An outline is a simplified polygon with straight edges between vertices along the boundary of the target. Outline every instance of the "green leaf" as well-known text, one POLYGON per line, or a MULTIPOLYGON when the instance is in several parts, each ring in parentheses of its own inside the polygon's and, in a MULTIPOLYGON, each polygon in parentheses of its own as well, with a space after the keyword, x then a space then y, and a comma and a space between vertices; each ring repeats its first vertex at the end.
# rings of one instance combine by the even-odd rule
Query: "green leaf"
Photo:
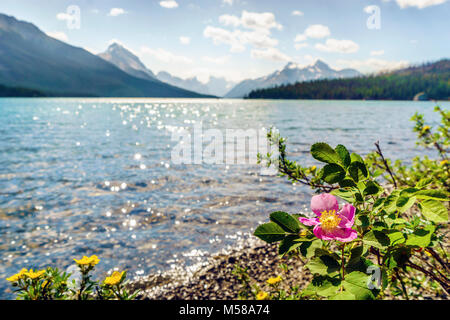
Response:
POLYGON ((355 187, 357 186, 355 182, 352 179, 348 178, 344 178, 343 180, 339 182, 339 186, 342 188, 351 187, 355 187))
POLYGON ((373 195, 377 194, 380 190, 380 188, 377 183, 376 183, 372 181, 368 181, 365 188, 363 192, 365 196, 372 195, 373 195))
POLYGON ((286 212, 280 211, 275 211, 277 212, 272 212, 270 215, 270 220, 275 223, 279 225, 282 229, 289 233, 298 233, 300 230, 300 226, 299 221, 286 212))
POLYGON ((254 233, 255 236, 266 242, 270 243, 280 241, 284 239, 285 235, 285 231, 277 224, 273 222, 263 224, 257 227, 254 233))
POLYGON ((359 262, 360 258, 364 251, 364 246, 362 245, 360 246, 358 246, 352 249, 351 250, 350 258, 348 262, 349 265, 359 262))
POLYGON ((348 168, 349 173, 353 180, 356 182, 365 180, 368 176, 368 172, 366 167, 364 163, 363 162, 355 161, 356 162, 352 162, 348 168))
POLYGON ((356 299, 360 300, 375 299, 378 292, 377 290, 370 290, 368 287, 368 283, 371 279, 371 275, 368 275, 362 272, 356 271, 350 273, 345 276, 345 280, 342 281, 342 284, 346 291, 347 291, 354 295, 356 299))
POLYGON ((337 152, 328 145, 329 144, 323 143, 316 143, 312 145, 311 150, 311 155, 317 160, 327 163, 333 163, 338 164, 342 161, 341 160, 337 152))
POLYGON ((327 275, 331 275, 339 271, 340 267, 339 263, 333 258, 331 256, 327 255, 322 255, 322 256, 314 258, 306 264, 306 267, 314 274, 327 275))
POLYGON ((400 193, 398 190, 394 191, 388 196, 384 202, 384 210, 388 213, 392 213, 396 211, 397 209, 396 203, 400 193))
POLYGON ((334 296, 337 294, 340 287, 340 280, 335 278, 331 278, 327 276, 315 276, 311 282, 303 292, 304 295, 313 295, 315 294, 324 297, 334 296))
POLYGON ((279 255, 283 255, 289 252, 294 250, 302 245, 302 242, 297 242, 295 241, 299 239, 299 236, 293 235, 288 235, 282 240, 279 246, 279 250, 278 253, 279 255))
POLYGON ((328 164, 324 166, 322 173, 322 179, 327 182, 327 183, 332 184, 339 182, 345 177, 346 173, 344 169, 340 166, 340 165, 332 163, 334 164, 328 164))
POLYGON ((435 223, 447 223, 448 221, 448 211, 446 207, 440 202, 436 200, 424 200, 419 203, 419 208, 421 211, 424 217, 428 220, 435 223))
POLYGON ((382 232, 377 230, 370 230, 363 238, 363 242, 367 245, 368 245, 382 249, 390 244, 390 238, 382 232))
POLYGON ((414 204, 416 201, 416 197, 411 197, 400 195, 396 202, 396 206, 399 212, 399 213, 403 213, 410 209, 414 204))
POLYGON ((444 191, 436 190, 420 190, 415 193, 416 198, 421 199, 445 201, 449 201, 450 200, 448 196, 444 191))
POLYGON ((310 258, 314 256, 315 252, 316 249, 321 247, 322 246, 322 242, 318 239, 315 240, 307 242, 302 242, 301 246, 300 247, 300 251, 303 256, 307 258, 310 258))
POLYGON ((431 240, 435 230, 434 226, 429 225, 425 227, 420 229, 416 229, 412 234, 407 235, 406 245, 411 246, 424 248, 429 246, 431 242, 431 240))
POLYGON ((390 241, 390 246, 394 246, 405 242, 405 237, 402 232, 399 231, 395 229, 389 229, 391 230, 386 230, 386 235, 389 237, 390 241))
POLYGON ((330 192, 333 195, 338 197, 347 202, 353 203, 355 199, 354 195, 356 193, 350 190, 342 189, 335 189, 330 192))
POLYGON ((344 166, 346 168, 350 165, 351 161, 350 153, 348 151, 345 146, 344 146, 340 144, 336 146, 335 150, 339 156, 341 160, 341 162, 344 166))
POLYGON ((355 153, 352 153, 350 157, 351 157, 351 162, 360 162, 364 163, 364 162, 363 158, 359 155, 355 153))
POLYGON ((416 188, 421 189, 429 185, 433 180, 432 178, 423 178, 416 184, 416 188))
POLYGON ((335 295, 330 297, 329 299, 332 300, 354 300, 357 298, 353 294, 347 291, 342 291, 335 295))

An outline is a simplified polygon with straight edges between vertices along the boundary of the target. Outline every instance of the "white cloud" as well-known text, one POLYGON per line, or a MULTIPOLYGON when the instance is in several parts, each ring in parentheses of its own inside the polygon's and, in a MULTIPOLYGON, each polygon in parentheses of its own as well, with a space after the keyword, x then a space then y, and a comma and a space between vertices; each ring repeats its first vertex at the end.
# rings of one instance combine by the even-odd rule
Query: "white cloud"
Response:
POLYGON ((212 57, 207 56, 203 56, 202 59, 204 61, 210 63, 219 65, 223 65, 229 62, 230 58, 230 56, 212 57))
POLYGON ((273 29, 282 30, 282 25, 277 22, 273 13, 269 12, 258 13, 254 12, 249 12, 244 10, 241 15, 241 17, 226 14, 219 17, 219 21, 223 24, 227 26, 233 26, 235 27, 242 26, 249 29, 258 30, 263 30, 267 33, 270 33, 270 30, 273 29))
POLYGON ((384 55, 384 50, 374 50, 370 52, 370 55, 373 56, 379 56, 384 55))
POLYGON ((233 0, 223 0, 223 3, 230 5, 234 4, 233 3, 233 0))
POLYGON ((251 57, 253 58, 270 60, 275 61, 284 61, 284 62, 293 60, 290 57, 285 54, 281 52, 276 48, 268 48, 264 49, 253 49, 251 52, 251 57))
POLYGON ((316 49, 323 51, 329 52, 348 53, 353 53, 359 50, 359 45, 354 42, 350 40, 327 39, 325 43, 326 44, 316 44, 316 49))
POLYGON ((204 31, 204 36, 207 38, 211 38, 216 45, 221 44, 227 44, 231 47, 230 51, 235 53, 244 51, 248 43, 256 47, 261 48, 267 48, 275 46, 278 44, 278 40, 272 38, 263 31, 262 30, 246 31, 237 30, 231 31, 222 28, 218 28, 210 26, 207 26, 204 31))
POLYGON ((308 26, 304 33, 305 36, 309 38, 319 39, 320 38, 324 38, 330 36, 330 31, 328 27, 324 25, 318 24, 314 24, 316 25, 312 25, 308 26))
POLYGON ((417 7, 418 9, 422 9, 430 6, 442 4, 448 1, 446 0, 396 0, 396 1, 400 8, 405 9, 403 8, 412 7, 417 7))
POLYGON ((270 37, 266 34, 262 32, 257 31, 253 31, 251 32, 242 32, 240 36, 241 41, 244 43, 249 43, 259 48, 266 48, 273 47, 277 45, 278 45, 278 40, 275 39, 270 37))
POLYGON ((111 9, 108 15, 111 16, 115 17, 121 15, 128 13, 122 8, 111 8, 111 9))
POLYGON ((294 45, 295 49, 298 50, 302 49, 302 48, 310 46, 306 43, 298 43, 294 45))
POLYGON ((164 0, 166 1, 161 1, 159 2, 160 6, 165 8, 170 9, 176 8, 178 7, 178 3, 174 0, 164 0))
POLYGON ((68 41, 68 36, 63 32, 57 31, 53 31, 51 32, 47 32, 46 34, 51 37, 57 39, 61 41, 66 42, 68 41))
POLYGON ((142 47, 141 50, 141 55, 148 55, 152 57, 153 58, 165 63, 173 63, 192 64, 193 62, 192 60, 186 57, 173 54, 173 53, 163 49, 162 48, 154 49, 146 47, 142 47))
POLYGON ((228 30, 223 29, 210 26, 207 26, 204 31, 204 37, 211 38, 216 45, 221 44, 221 43, 230 45, 230 52, 240 52, 245 51, 245 45, 240 41, 240 37, 241 31, 237 30, 232 32, 228 30))
POLYGON ((242 25, 245 27, 253 29, 264 29, 269 30, 273 28, 280 30, 282 29, 282 25, 276 22, 274 14, 270 12, 258 13, 253 12, 249 12, 244 10, 241 17, 242 25))
POLYGON ((237 27, 241 24, 241 20, 239 17, 232 15, 224 14, 226 15, 221 15, 219 18, 219 22, 226 26, 232 26, 237 27))
POLYGON ((294 40, 294 42, 301 42, 306 40, 308 38, 303 34, 297 34, 294 40))
POLYGON ((181 44, 186 45, 190 44, 191 38, 189 37, 184 36, 180 36, 179 39, 181 44))
POLYGON ((298 10, 294 10, 293 12, 292 10, 292 15, 297 16, 303 16, 304 14, 303 12, 298 10))
POLYGON ((392 70, 406 67, 410 64, 406 61, 391 61, 375 58, 370 58, 365 60, 338 60, 337 63, 341 68, 353 68, 363 72, 375 72, 392 70))

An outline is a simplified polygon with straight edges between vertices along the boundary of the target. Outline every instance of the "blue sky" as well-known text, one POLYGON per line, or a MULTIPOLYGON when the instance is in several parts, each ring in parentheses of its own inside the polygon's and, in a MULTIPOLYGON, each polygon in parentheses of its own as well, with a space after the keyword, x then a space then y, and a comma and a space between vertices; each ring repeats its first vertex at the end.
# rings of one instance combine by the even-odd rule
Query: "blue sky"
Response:
POLYGON ((83 47, 94 53, 103 52, 112 41, 119 42, 139 56, 149 69, 155 72, 164 70, 181 77, 197 76, 204 81, 211 75, 222 76, 234 81, 262 76, 281 68, 290 60, 305 66, 319 58, 336 68, 352 67, 364 72, 370 72, 449 57, 450 49, 450 0, 295 0, 144 0, 0 0, 0 12, 34 23, 45 32, 73 45, 83 47), (73 4, 80 9, 80 28, 71 28, 67 10, 73 4), (367 21, 379 8, 380 19, 372 20, 371 29, 367 25, 367 21), (380 28, 374 28, 378 20, 380 28))

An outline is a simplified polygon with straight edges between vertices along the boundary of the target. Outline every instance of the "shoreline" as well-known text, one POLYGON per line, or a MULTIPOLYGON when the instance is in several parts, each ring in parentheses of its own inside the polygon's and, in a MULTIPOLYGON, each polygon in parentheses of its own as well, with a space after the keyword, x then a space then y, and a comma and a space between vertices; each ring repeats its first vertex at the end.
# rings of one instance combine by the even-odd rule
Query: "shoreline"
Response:
MULTIPOLYGON (((244 268, 248 268, 248 274, 252 283, 257 282, 263 290, 270 290, 265 282, 269 278, 279 275, 283 276, 283 272, 279 265, 282 261, 287 263, 287 259, 278 257, 277 244, 267 244, 257 239, 248 239, 249 241, 226 252, 218 253, 210 256, 207 262, 198 267, 195 271, 191 272, 185 268, 179 267, 159 274, 149 275, 137 278, 129 284, 130 288, 143 290, 138 299, 163 300, 233 300, 238 299, 238 292, 242 285, 233 273, 234 267, 237 263, 244 268)), ((291 260, 288 264, 291 269, 282 286, 287 288, 288 285, 298 285, 302 288, 307 285, 312 277, 309 272, 303 272, 303 263, 299 260, 291 260)))

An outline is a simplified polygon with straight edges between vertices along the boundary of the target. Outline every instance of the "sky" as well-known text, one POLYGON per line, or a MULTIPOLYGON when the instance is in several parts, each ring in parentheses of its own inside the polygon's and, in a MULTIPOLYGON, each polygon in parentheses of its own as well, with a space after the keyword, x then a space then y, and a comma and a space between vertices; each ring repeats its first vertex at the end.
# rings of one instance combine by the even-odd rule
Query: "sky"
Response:
POLYGON ((33 23, 49 35, 75 46, 82 47, 95 54, 105 51, 110 43, 118 42, 136 54, 152 72, 166 71, 183 78, 197 76, 203 83, 211 76, 222 77, 235 82, 245 79, 264 76, 282 68, 290 61, 306 66, 320 59, 337 69, 354 68, 366 74, 449 57, 450 49, 450 0, 260 0, 49 0, 0 0, 0 12, 33 23))

